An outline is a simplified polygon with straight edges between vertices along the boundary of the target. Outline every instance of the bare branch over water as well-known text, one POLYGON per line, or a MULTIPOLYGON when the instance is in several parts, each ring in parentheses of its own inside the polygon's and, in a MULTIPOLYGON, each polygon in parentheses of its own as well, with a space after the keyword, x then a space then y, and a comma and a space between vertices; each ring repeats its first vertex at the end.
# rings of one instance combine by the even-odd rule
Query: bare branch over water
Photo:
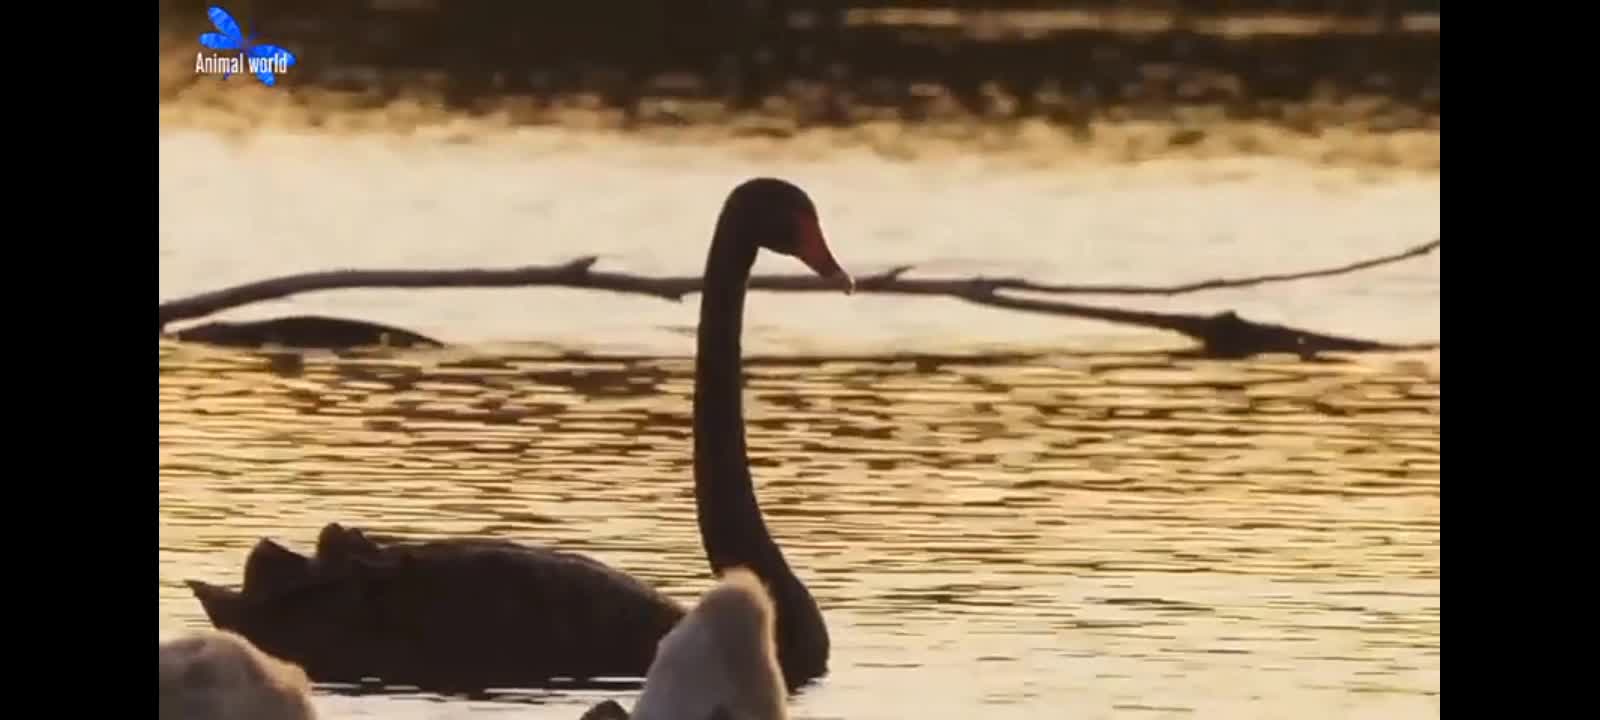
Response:
MULTIPOLYGON (((1247 320, 1230 311, 1211 315, 1146 311, 1013 296, 1005 291, 1050 295, 1097 294, 1170 296, 1207 290, 1255 286, 1347 274, 1429 254, 1441 247, 1437 239, 1400 252, 1322 269, 1209 280, 1170 285, 1045 284, 1019 278, 904 278, 914 266, 901 266, 857 280, 858 292, 952 297, 990 307, 1081 318, 1178 332, 1199 342, 1206 356, 1240 357, 1264 353, 1290 353, 1308 357, 1317 353, 1434 348, 1438 344, 1400 345, 1332 335, 1247 320)), ((595 257, 583 257, 560 264, 500 269, 409 270, 336 270, 282 276, 160 303, 158 332, 175 322, 201 317, 234 307, 308 292, 338 289, 504 287, 557 286, 636 294, 677 301, 701 288, 701 278, 694 276, 649 276, 594 270, 595 257)), ((284 333, 309 330, 322 335, 343 336, 366 325, 360 322, 313 318, 209 325, 180 332, 179 338, 247 343, 260 341, 253 329, 284 333)), ((811 275, 754 275, 749 284, 752 289, 791 292, 838 292, 837 284, 811 275)), ((393 328, 379 328, 365 335, 393 335, 406 332, 393 328)))

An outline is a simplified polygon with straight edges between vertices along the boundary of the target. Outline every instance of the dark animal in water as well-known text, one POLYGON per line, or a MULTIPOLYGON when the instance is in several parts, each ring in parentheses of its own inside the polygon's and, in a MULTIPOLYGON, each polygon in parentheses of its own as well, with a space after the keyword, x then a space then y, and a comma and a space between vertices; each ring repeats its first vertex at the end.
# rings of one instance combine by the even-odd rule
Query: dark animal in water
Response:
MULTIPOLYGON (((641 677, 647 673, 658 643, 686 613, 683 607, 633 577, 581 555, 501 541, 457 538, 413 543, 378 543, 357 530, 334 524, 323 529, 314 558, 306 558, 264 538, 248 556, 242 592, 193 581, 189 584, 215 626, 237 631, 268 652, 300 664, 316 681, 351 682, 369 678, 441 691, 547 686, 559 678, 581 681, 607 677, 641 677)), ((759 177, 732 190, 718 217, 706 263, 697 342, 694 406, 694 469, 696 510, 703 546, 713 572, 743 565, 762 579, 776 608, 777 657, 788 691, 826 673, 831 642, 820 610, 804 583, 794 574, 766 525, 754 493, 744 435, 740 338, 748 278, 760 247, 799 259, 821 276, 835 278, 848 293, 854 283, 831 256, 810 197, 789 182, 759 177)))

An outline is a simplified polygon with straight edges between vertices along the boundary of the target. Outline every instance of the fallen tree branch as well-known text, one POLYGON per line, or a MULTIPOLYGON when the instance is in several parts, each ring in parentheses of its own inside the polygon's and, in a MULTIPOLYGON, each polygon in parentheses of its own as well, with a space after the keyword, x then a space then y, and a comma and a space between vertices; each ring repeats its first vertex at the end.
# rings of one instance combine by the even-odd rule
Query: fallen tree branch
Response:
MULTIPOLYGON (((1232 357, 1284 352, 1307 356, 1317 353, 1432 348, 1437 344, 1397 345, 1325 334, 1245 320, 1232 312, 1204 315, 1133 310, 1002 295, 1001 291, 1066 294, 1172 295, 1211 289, 1256 285, 1338 275, 1424 255, 1439 248, 1439 239, 1398 253, 1326 269, 1159 286, 1041 284, 1017 278, 904 278, 912 266, 901 266, 857 280, 857 291, 953 297, 977 304, 1029 312, 1085 318, 1179 332, 1200 342, 1205 356, 1232 357)), ((700 289, 701 278, 689 276, 654 277, 593 270, 594 256, 555 265, 504 269, 422 270, 343 270, 292 275, 265 280, 162 303, 158 309, 160 331, 173 322, 200 317, 232 307, 312 291, 348 288, 418 288, 560 286, 639 294, 676 301, 700 289)), ((260 343, 270 336, 291 345, 293 336, 312 336, 317 347, 372 343, 378 337, 408 340, 403 344, 431 344, 436 342, 399 329, 352 321, 310 316, 251 323, 213 323, 179 332, 180 338, 232 344, 260 343)), ((837 292, 837 285, 811 275, 761 275, 750 278, 750 287, 764 290, 837 292)))
POLYGON ((1202 347, 1202 354, 1209 357, 1236 358, 1268 353, 1291 353, 1307 358, 1321 352, 1355 352, 1436 348, 1438 344, 1399 345, 1319 333, 1278 325, 1245 320, 1232 311, 1209 315, 1134 310, 1066 302, 1012 297, 997 293, 1004 286, 985 280, 932 281, 911 285, 885 274, 858 281, 858 288, 903 294, 922 294, 955 297, 976 304, 1037 313, 1076 317, 1177 332, 1198 341, 1202 347))
POLYGON ((1207 290, 1246 287, 1275 283, 1342 275, 1429 254, 1440 248, 1441 240, 1437 238, 1400 252, 1329 268, 1291 273, 1269 274, 1236 278, 1218 278, 1202 281, 1163 286, 1129 285, 1076 285, 1072 284, 1040 285, 1018 280, 1007 281, 1006 288, 1059 293, 1135 295, 1160 295, 1169 296, 1207 290))
MULTIPOLYGON (((356 288, 418 288, 564 286, 643 294, 675 300, 700 289, 699 276, 651 277, 591 270, 597 258, 590 256, 557 265, 498 269, 426 270, 336 270, 284 276, 213 291, 160 304, 158 330, 173 322, 201 317, 238 306, 314 291, 356 288)), ((1215 279, 1167 286, 1042 284, 1016 278, 979 278, 993 289, 1068 294, 1175 295, 1205 290, 1243 287, 1345 274, 1428 254, 1440 248, 1439 238, 1401 252, 1330 268, 1292 273, 1215 279)), ((906 264, 876 276, 872 292, 942 292, 956 281, 901 279, 913 266, 906 264)), ((789 291, 835 291, 836 285, 809 275, 759 275, 751 279, 750 288, 789 291)))
MULTIPOLYGON (((312 291, 359 288, 517 287, 538 285, 594 286, 589 270, 598 258, 586 257, 559 265, 527 267, 501 270, 485 269, 448 270, 336 270, 283 276, 222 289, 162 303, 158 306, 159 330, 174 322, 201 317, 235 307, 312 291)), ((600 287, 627 293, 626 287, 600 287)), ((670 299, 679 298, 679 294, 664 296, 670 299)))

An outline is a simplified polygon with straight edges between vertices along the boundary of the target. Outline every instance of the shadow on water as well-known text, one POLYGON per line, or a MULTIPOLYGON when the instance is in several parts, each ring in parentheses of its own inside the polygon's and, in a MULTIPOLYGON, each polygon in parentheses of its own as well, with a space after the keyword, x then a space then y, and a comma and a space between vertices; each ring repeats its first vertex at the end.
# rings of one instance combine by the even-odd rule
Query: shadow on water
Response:
MULTIPOLYGON (((837 644, 831 677, 796 700, 796 717, 967 717, 1074 703, 1109 710, 1138 705, 1239 717, 1436 713, 1439 687, 1439 371, 1437 354, 1361 358, 1337 363, 1200 361, 1155 354, 1005 356, 752 358, 746 370, 747 424, 758 490, 771 527, 828 614, 837 644), (890 707, 883 697, 915 698, 890 707)), ((696 533, 689 485, 692 359, 473 352, 303 356, 292 373, 274 355, 160 344, 160 604, 163 627, 202 625, 200 609, 181 584, 185 577, 234 584, 248 548, 263 535, 306 549, 323 523, 340 521, 401 538, 447 535, 493 536, 587 552, 685 600, 701 592, 708 573, 696 533)), ((550 691, 435 700, 414 713, 402 688, 328 688, 323 698, 355 716, 471 718, 507 704, 540 708, 536 717, 568 717, 597 696, 550 691)))

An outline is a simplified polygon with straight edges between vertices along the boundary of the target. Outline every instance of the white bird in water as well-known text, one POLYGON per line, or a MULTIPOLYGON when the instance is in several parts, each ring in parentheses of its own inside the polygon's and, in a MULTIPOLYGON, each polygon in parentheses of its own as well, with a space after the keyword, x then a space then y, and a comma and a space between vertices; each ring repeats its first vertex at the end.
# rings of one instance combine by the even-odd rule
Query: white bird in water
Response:
POLYGON ((235 633, 208 629, 159 643, 159 684, 158 717, 162 720, 317 720, 317 715, 310 699, 311 687, 305 672, 298 666, 269 655, 235 633))
POLYGON ((631 716, 612 700, 596 706, 583 716, 583 720, 787 720, 787 691, 776 651, 774 602, 758 576, 742 567, 727 568, 719 584, 705 594, 694 609, 662 638, 631 716))

